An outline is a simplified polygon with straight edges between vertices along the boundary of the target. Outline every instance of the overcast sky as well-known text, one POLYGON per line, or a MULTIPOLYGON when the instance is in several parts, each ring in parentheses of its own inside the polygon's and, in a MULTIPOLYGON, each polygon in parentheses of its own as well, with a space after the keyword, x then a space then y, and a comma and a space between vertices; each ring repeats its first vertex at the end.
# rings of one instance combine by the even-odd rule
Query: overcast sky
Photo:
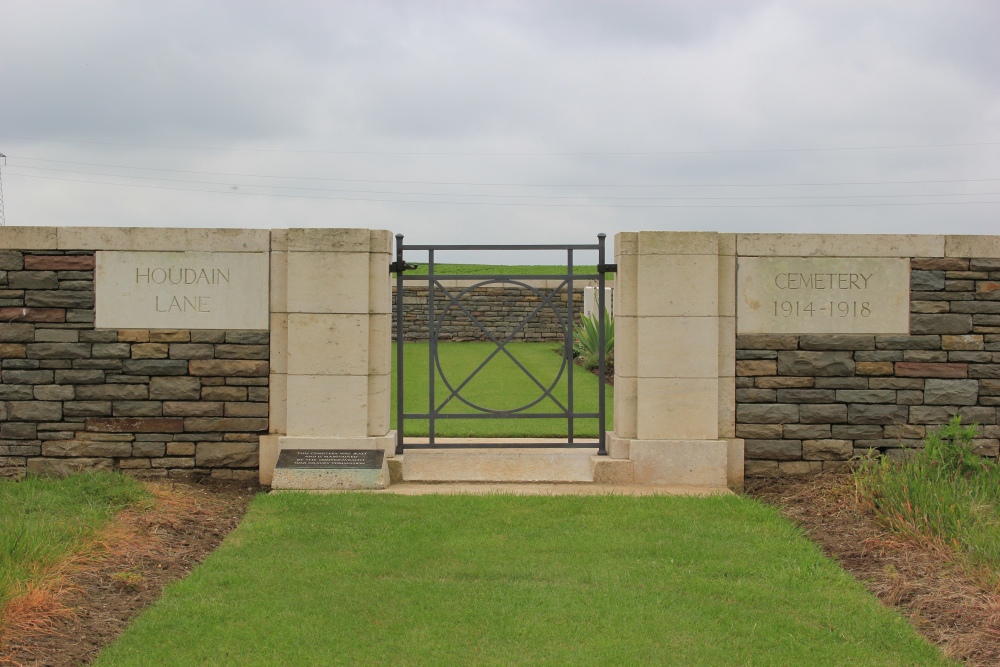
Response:
POLYGON ((1000 2, 885 2, 464 2, 65 2, 0 0, 0 151, 9 157, 2 178, 7 224, 256 227, 338 226, 388 228, 415 242, 587 242, 599 231, 661 230, 1000 233, 1000 2))

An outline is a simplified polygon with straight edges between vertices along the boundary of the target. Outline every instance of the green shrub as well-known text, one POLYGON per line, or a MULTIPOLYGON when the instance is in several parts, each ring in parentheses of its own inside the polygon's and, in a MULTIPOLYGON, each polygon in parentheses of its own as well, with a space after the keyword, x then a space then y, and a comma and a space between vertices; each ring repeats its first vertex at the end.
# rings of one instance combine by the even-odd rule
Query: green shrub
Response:
POLYGON ((953 548, 967 564, 988 568, 988 579, 996 581, 1000 566, 1000 464, 995 460, 976 455, 973 450, 978 425, 962 426, 959 417, 952 417, 951 422, 928 434, 923 450, 914 450, 912 456, 901 462, 871 458, 863 460, 854 474, 860 497, 868 503, 880 521, 896 533, 909 538, 938 540, 953 548))
MULTIPOLYGON (((600 341, 600 327, 599 318, 594 315, 590 316, 584 315, 581 319, 581 323, 574 329, 574 354, 582 359, 584 367, 591 371, 599 366, 600 341)), ((614 339, 614 318, 607 314, 604 321, 605 341, 605 356, 608 367, 613 361, 614 339)))

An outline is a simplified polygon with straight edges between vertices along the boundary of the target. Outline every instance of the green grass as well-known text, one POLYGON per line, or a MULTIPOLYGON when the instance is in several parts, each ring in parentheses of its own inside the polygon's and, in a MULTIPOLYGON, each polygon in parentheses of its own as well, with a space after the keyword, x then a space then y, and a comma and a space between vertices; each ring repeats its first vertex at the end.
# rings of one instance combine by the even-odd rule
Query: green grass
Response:
POLYGON ((908 538, 940 540, 952 548, 963 563, 980 572, 986 581, 995 585, 1000 582, 1000 462, 972 454, 976 425, 963 427, 956 416, 949 424, 934 431, 928 436, 924 447, 906 461, 895 463, 887 458, 866 460, 856 472, 855 478, 862 495, 870 504, 881 522, 897 533, 908 538))
POLYGON ((75 551, 109 521, 115 512, 147 498, 148 494, 138 482, 121 474, 105 473, 75 474, 65 479, 28 477, 21 481, 0 480, 0 607, 7 603, 23 585, 65 556, 75 551))
MULTIPOLYGON (((462 390, 461 395, 475 404, 494 409, 513 409, 537 399, 543 392, 506 355, 500 353, 462 390)), ((566 419, 498 419, 449 419, 436 421, 436 435, 444 437, 565 437, 568 433, 566 419)), ((408 413, 428 412, 429 380, 428 343, 408 342, 404 344, 405 407, 408 413)), ((439 353, 445 374, 454 386, 461 383, 496 347, 492 342, 450 342, 439 344, 439 353)), ((548 388, 559 373, 562 360, 554 343, 515 343, 507 345, 510 352, 548 388)), ((577 366, 574 370, 574 410, 578 412, 598 412, 598 377, 577 366)), ((578 437, 597 437, 597 419, 575 420, 574 431, 578 437)), ((426 420, 406 420, 406 436, 428 436, 428 424, 426 420)), ((563 405, 567 405, 568 384, 564 373, 552 393, 563 405)), ((554 413, 559 408, 548 398, 526 411, 532 413, 554 413)), ((445 408, 456 414, 469 414, 477 411, 454 398, 445 408)), ((435 396, 439 405, 451 394, 436 372, 435 396)), ((608 416, 607 431, 613 428, 613 387, 605 386, 608 416)), ((396 428, 396 395, 393 389, 392 401, 392 428, 396 428)), ((395 389, 395 347, 393 353, 393 385, 395 389)))
POLYGON ((882 606, 774 510, 742 497, 582 497, 314 495, 288 493, 256 497, 244 522, 200 568, 170 588, 94 663, 100 667, 216 665, 573 665, 578 667, 620 665, 950 665, 895 612, 882 606))
MULTIPOLYGON (((543 275, 564 274, 567 268, 565 264, 561 265, 502 265, 480 264, 457 264, 435 263, 435 275, 543 275)), ((597 275, 596 265, 580 265, 574 267, 574 273, 584 275, 597 275)), ((428 269, 426 263, 419 263, 416 270, 405 272, 409 275, 427 275, 428 269)), ((610 280, 614 279, 614 273, 609 273, 605 276, 610 280)))

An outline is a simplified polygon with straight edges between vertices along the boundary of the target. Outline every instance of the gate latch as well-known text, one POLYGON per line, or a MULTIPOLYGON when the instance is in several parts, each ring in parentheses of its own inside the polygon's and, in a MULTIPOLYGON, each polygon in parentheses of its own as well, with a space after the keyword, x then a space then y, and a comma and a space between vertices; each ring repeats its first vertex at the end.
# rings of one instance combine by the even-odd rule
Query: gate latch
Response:
POLYGON ((616 264, 599 264, 597 267, 597 271, 600 273, 617 273, 618 268, 616 264))
POLYGON ((389 268, 390 273, 400 273, 409 270, 411 271, 417 269, 419 265, 417 264, 410 264, 412 263, 393 261, 395 262, 390 263, 389 268))

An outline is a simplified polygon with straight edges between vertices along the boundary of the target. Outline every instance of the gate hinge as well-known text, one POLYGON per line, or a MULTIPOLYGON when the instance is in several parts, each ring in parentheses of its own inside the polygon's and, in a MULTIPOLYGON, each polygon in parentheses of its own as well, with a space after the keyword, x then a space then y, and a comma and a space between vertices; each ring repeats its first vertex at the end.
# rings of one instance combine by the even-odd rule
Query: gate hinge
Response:
POLYGON ((390 263, 389 268, 390 273, 397 273, 404 272, 408 270, 412 271, 418 268, 419 264, 413 264, 405 262, 402 263, 402 267, 400 267, 400 262, 395 262, 390 263))
POLYGON ((597 271, 600 273, 617 273, 618 268, 616 264, 599 264, 597 267, 597 271))

